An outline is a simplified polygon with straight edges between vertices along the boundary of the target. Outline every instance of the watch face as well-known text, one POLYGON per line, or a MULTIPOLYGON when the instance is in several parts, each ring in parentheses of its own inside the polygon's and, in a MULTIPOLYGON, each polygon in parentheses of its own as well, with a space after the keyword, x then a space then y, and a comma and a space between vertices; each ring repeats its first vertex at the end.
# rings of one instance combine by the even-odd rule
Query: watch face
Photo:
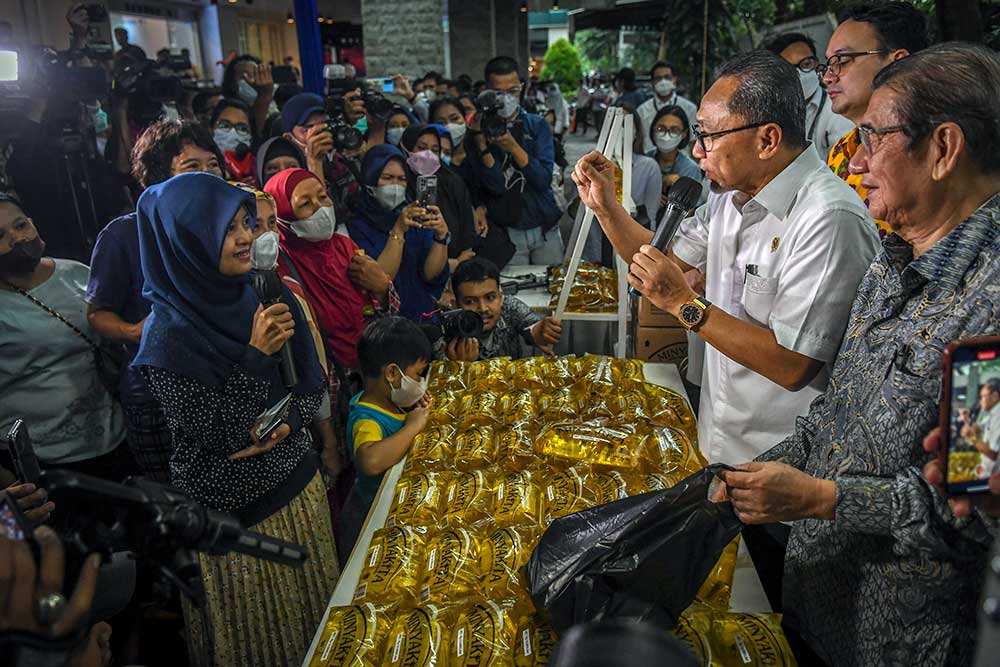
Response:
POLYGON ((695 304, 685 304, 681 309, 680 313, 682 321, 689 326, 693 326, 699 322, 701 318, 701 311, 695 304))

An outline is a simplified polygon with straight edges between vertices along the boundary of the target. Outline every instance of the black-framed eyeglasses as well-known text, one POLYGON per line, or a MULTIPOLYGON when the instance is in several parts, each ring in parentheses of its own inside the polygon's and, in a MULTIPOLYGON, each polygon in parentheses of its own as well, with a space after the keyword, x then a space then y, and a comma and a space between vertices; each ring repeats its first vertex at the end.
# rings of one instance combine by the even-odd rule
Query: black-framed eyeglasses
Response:
POLYGON ((694 126, 692 129, 693 134, 704 152, 710 152, 714 147, 714 142, 716 138, 742 131, 758 128, 770 124, 770 121, 764 121, 730 129, 707 133, 702 132, 700 126, 694 126))
POLYGON ((226 120, 219 120, 216 125, 216 129, 227 130, 234 129, 240 132, 250 133, 250 129, 249 125, 245 123, 232 123, 226 120))
POLYGON ((815 72, 820 65, 818 58, 815 56, 809 56, 799 61, 796 66, 798 70, 804 73, 815 72))
POLYGON ((835 76, 840 76, 843 68, 851 63, 858 57, 869 55, 886 55, 890 51, 885 49, 876 50, 849 52, 845 52, 839 53, 828 59, 826 64, 818 64, 816 70, 822 78, 828 71, 835 76))
POLYGON ((675 138, 684 136, 686 133, 683 128, 677 128, 662 126, 658 126, 654 128, 654 134, 661 136, 668 136, 675 138))

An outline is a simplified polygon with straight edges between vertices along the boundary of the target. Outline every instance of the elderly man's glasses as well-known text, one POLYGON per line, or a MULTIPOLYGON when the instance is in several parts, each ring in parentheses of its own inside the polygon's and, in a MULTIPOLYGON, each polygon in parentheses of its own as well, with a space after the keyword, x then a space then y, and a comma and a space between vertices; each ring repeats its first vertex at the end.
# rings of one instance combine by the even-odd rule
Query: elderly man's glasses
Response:
POLYGON ((880 144, 883 137, 898 132, 906 132, 906 125, 898 125, 879 127, 878 128, 865 125, 861 125, 858 129, 861 144, 869 155, 873 154, 880 144))
POLYGON ((838 53, 829 59, 825 65, 818 64, 816 70, 821 78, 829 71, 833 76, 840 76, 843 68, 852 63, 856 58, 869 55, 886 55, 890 51, 883 49, 881 50, 875 50, 838 53))
POLYGON ((768 124, 771 121, 755 123, 735 128, 707 133, 702 132, 700 126, 694 126, 692 130, 695 137, 704 152, 709 152, 714 148, 715 140, 720 137, 738 132, 761 127, 768 124))

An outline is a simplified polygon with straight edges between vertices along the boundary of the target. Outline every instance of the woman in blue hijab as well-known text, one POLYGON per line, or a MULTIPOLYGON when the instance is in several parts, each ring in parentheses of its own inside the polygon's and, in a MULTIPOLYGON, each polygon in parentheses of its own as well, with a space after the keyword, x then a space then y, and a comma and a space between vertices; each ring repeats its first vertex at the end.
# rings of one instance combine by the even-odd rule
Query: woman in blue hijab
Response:
POLYGON ((406 196, 407 179, 402 152, 396 147, 383 144, 370 148, 361 165, 362 181, 354 218, 348 223, 349 234, 358 246, 379 263, 393 281, 400 298, 400 315, 419 322, 433 315, 437 308, 436 303, 448 281, 448 248, 451 238, 447 225, 437 205, 420 206, 418 202, 410 202, 406 196))
POLYGON ((170 466, 172 484, 213 510, 231 513, 257 532, 306 546, 310 556, 304 568, 292 568, 241 555, 199 556, 207 602, 203 610, 184 605, 192 665, 285 665, 304 656, 339 574, 327 501, 308 427, 320 403, 323 389, 320 367, 304 316, 290 292, 278 303, 264 309, 250 284, 251 251, 256 214, 254 196, 210 174, 189 172, 145 190, 138 202, 140 254, 145 283, 143 295, 153 304, 133 366, 143 374, 167 418, 175 447, 170 466), (291 401, 284 423, 262 443, 251 432, 259 415, 291 391, 291 401), (277 351, 289 344, 299 382, 288 391, 282 384, 277 351), (275 632, 274 619, 282 619, 281 632, 275 632))

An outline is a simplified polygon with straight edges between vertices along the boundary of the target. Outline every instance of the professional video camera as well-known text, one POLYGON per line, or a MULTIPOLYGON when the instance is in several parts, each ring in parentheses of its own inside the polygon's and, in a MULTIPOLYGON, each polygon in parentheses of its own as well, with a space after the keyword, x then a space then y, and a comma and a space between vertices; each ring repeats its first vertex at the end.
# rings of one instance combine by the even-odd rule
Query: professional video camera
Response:
POLYGON ((509 129, 509 123, 500 113, 503 107, 501 94, 493 90, 485 90, 474 99, 475 106, 480 113, 480 127, 486 139, 495 139, 507 133, 509 129))
POLYGON ((95 551, 109 558, 113 552, 130 551, 197 603, 204 599, 200 570, 195 552, 221 556, 233 551, 288 565, 301 565, 308 555, 303 547, 245 530, 234 517, 207 509, 177 489, 140 478, 128 478, 122 485, 70 471, 52 470, 42 474, 39 483, 64 516, 60 528, 67 551, 67 585, 73 586, 85 556, 95 551))
POLYGON ((482 316, 475 312, 462 309, 455 309, 439 313, 439 324, 422 324, 421 328, 430 341, 432 345, 442 338, 447 342, 458 338, 473 338, 481 336, 485 330, 482 316))

